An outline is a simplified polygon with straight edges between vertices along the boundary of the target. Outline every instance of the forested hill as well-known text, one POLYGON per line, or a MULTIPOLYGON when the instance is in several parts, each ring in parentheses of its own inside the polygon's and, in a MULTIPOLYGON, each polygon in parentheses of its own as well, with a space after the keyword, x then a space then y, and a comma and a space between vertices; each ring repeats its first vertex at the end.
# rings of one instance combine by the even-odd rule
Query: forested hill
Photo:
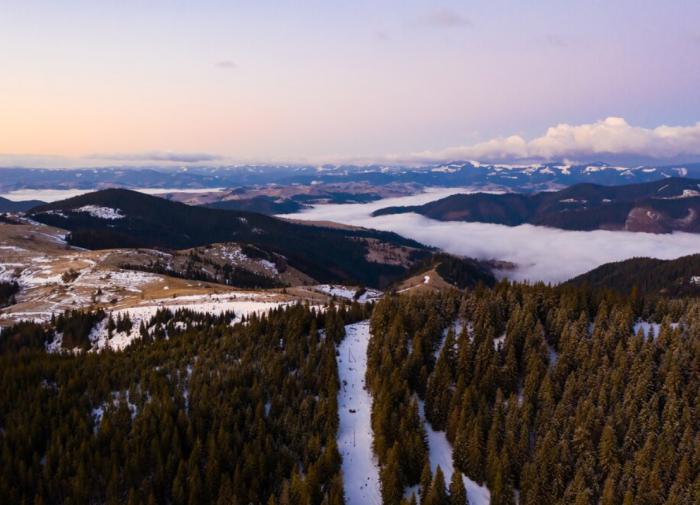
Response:
POLYGON ((132 191, 120 189, 108 189, 49 204, 32 210, 30 216, 40 222, 69 230, 69 242, 74 245, 91 249, 142 247, 154 247, 170 249, 188 248, 218 242, 234 242, 253 245, 261 249, 284 256, 290 265, 320 282, 332 282, 384 287, 399 279, 418 262, 430 257, 434 250, 393 233, 365 229, 341 227, 335 228, 295 223, 255 213, 191 206, 132 191))
POLYGON ((0 212, 24 212, 38 206, 46 203, 39 200, 32 200, 16 201, 10 200, 6 198, 0 197, 0 212))
POLYGON ((373 447, 379 463, 384 504, 406 504, 403 494, 409 485, 421 493, 421 503, 452 503, 431 498, 444 498, 447 475, 443 476, 426 464, 435 440, 431 430, 442 431, 452 447, 451 464, 475 483, 488 485, 491 505, 565 504, 569 505, 700 504, 700 426, 697 415, 700 381, 699 307, 696 300, 675 300, 648 307, 656 315, 655 338, 636 330, 639 315, 625 298, 593 296, 581 289, 501 283, 492 289, 472 290, 457 298, 452 292, 430 297, 384 297, 373 310, 367 360, 367 386, 375 398, 372 407, 373 447))
POLYGON ((206 207, 217 209, 232 210, 238 210, 271 215, 276 214, 289 214, 298 212, 305 208, 303 204, 291 199, 279 199, 274 197, 263 195, 251 198, 231 200, 225 200, 207 204, 206 207))
POLYGON ((607 263, 572 279, 567 283, 574 285, 586 285, 593 288, 601 288, 614 290, 626 294, 634 290, 640 295, 662 295, 671 297, 688 296, 700 296, 700 253, 671 260, 665 260, 649 258, 634 258, 618 262, 607 263))
POLYGON ((231 326, 229 318, 162 309, 152 320, 154 334, 122 352, 50 354, 44 348, 48 330, 35 323, 22 323, 0 334, 0 502, 4 504, 134 504, 193 505, 285 503, 343 505, 341 458, 335 442, 338 423, 336 345, 344 336, 343 324, 367 317, 366 309, 356 304, 348 309, 331 307, 324 314, 299 305, 231 326))
POLYGON ((526 223, 572 230, 585 230, 606 229, 663 233, 679 230, 691 232, 700 232, 700 179, 669 178, 652 182, 619 186, 604 186, 586 183, 574 185, 559 191, 529 194, 495 194, 479 193, 454 195, 419 206, 389 207, 375 211, 374 216, 413 212, 438 220, 449 221, 485 222, 514 226, 526 223))

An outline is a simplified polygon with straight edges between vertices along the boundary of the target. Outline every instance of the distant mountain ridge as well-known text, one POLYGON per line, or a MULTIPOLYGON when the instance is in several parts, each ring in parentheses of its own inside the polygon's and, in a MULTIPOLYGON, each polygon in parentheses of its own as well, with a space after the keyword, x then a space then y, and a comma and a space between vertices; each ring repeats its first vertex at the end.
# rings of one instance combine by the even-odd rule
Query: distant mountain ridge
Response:
POLYGON ((25 212, 37 206, 43 205, 47 203, 39 200, 34 200, 14 201, 1 197, 0 198, 0 212, 25 212))
POLYGON ((278 214, 289 214, 298 212, 307 207, 291 199, 279 199, 268 196, 262 195, 251 198, 232 200, 224 200, 207 204, 203 206, 214 209, 237 210, 271 215, 278 214))
POLYGON ((284 257, 289 265, 320 282, 385 287, 400 278, 419 262, 430 258, 434 253, 433 249, 393 233, 360 228, 336 227, 296 223, 256 213, 191 206, 157 197, 123 189, 109 189, 83 195, 33 209, 29 214, 36 221, 69 230, 68 241, 74 245, 91 249, 153 247, 172 249, 183 249, 214 243, 227 243, 250 244, 263 251, 284 257))
POLYGON ((527 194, 506 193, 502 194, 475 193, 454 195, 418 206, 388 207, 374 211, 374 216, 414 212, 436 220, 492 223, 513 226, 529 224, 572 230, 588 231, 600 229, 666 233, 674 231, 700 232, 700 179, 669 178, 652 182, 618 186, 604 186, 592 184, 577 184, 562 190, 527 194))
POLYGON ((0 190, 6 192, 21 189, 98 189, 117 186, 131 188, 164 188, 181 189, 230 187, 261 184, 301 184, 364 181, 376 185, 396 183, 414 183, 426 186, 456 187, 463 186, 489 187, 494 186, 520 191, 534 191, 586 182, 598 184, 613 185, 647 182, 670 177, 700 178, 700 162, 662 166, 645 166, 627 167, 601 163, 572 164, 556 162, 523 165, 487 164, 470 161, 453 161, 451 162, 427 164, 419 167, 389 166, 378 164, 364 166, 356 165, 258 165, 211 167, 184 167, 180 169, 167 169, 156 167, 133 168, 55 169, 3 168, 0 190))

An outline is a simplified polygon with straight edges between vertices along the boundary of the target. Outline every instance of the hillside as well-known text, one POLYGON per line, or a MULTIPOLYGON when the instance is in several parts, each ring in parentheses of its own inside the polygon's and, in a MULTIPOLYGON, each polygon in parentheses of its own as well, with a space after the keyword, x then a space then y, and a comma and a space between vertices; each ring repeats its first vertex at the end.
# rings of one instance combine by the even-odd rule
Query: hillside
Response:
POLYGON ((495 194, 479 193, 454 195, 419 206, 389 207, 377 210, 373 215, 377 216, 413 212, 441 221, 463 221, 492 223, 513 226, 527 223, 571 230, 586 230, 604 229, 664 233, 675 231, 700 232, 700 179, 667 178, 663 180, 645 183, 619 186, 605 186, 583 183, 559 191, 530 194, 495 194))
POLYGON ((627 295, 635 288, 640 295, 663 295, 671 297, 692 296, 700 296, 700 253, 671 260, 664 260, 643 257, 605 264, 572 279, 565 284, 574 285, 586 285, 592 288, 600 288, 614 290, 627 295))
POLYGON ((237 210, 271 215, 276 214, 287 214, 299 212, 306 207, 295 200, 287 199, 280 199, 264 195, 249 198, 232 200, 223 200, 205 205, 210 208, 226 210, 237 210))
POLYGON ((45 202, 37 200, 14 201, 1 197, 0 198, 0 212, 24 212, 29 210, 35 207, 45 204, 45 202))
POLYGON ((167 249, 186 249, 214 243, 233 242, 252 245, 268 253, 282 256, 290 266, 323 283, 339 283, 383 287, 401 278, 415 263, 432 256, 433 250, 393 233, 357 228, 333 228, 295 223, 255 213, 195 207, 123 189, 110 189, 96 192, 39 207, 31 211, 30 216, 37 221, 71 231, 66 240, 72 245, 92 249, 151 247, 167 249))

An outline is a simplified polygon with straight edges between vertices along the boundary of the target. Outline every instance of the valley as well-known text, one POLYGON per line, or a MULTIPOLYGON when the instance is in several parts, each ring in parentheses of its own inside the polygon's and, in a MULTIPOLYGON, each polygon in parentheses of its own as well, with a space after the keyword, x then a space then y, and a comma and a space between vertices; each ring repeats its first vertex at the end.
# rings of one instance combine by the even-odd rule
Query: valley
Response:
POLYGON ((616 186, 602 186, 590 184, 577 184, 561 190, 528 194, 489 194, 485 193, 457 194, 418 206, 386 207, 374 211, 372 216, 379 216, 406 213, 417 213, 436 220, 492 223, 513 226, 528 224, 571 230, 589 231, 598 229, 653 233, 669 233, 673 231, 700 232, 700 180, 692 179, 669 178, 647 183, 616 186))
POLYGON ((663 259, 671 259, 700 252, 700 234, 678 231, 662 234, 608 230, 579 231, 527 224, 512 226, 490 223, 455 221, 442 221, 411 212, 389 215, 374 215, 375 211, 387 207, 413 207, 467 192, 464 188, 436 189, 417 195, 362 204, 336 205, 319 205, 307 210, 282 217, 298 220, 340 222, 349 225, 391 231, 455 255, 475 258, 486 263, 492 262, 494 273, 500 278, 523 281, 562 282, 609 262, 645 256, 663 259))

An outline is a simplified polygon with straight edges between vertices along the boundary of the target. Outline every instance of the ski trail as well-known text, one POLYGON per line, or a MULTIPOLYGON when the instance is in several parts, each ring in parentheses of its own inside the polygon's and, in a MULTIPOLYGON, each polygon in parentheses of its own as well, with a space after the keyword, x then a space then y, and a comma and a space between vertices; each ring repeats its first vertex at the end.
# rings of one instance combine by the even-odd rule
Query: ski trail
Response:
POLYGON ((365 387, 365 376, 367 364, 367 349, 370 336, 368 320, 345 326, 346 336, 338 348, 337 362, 340 382, 338 397, 339 420, 338 448, 342 456, 342 466, 345 496, 345 504, 350 505, 381 505, 378 463, 373 453, 373 435, 371 425, 371 411, 372 399, 365 387))

